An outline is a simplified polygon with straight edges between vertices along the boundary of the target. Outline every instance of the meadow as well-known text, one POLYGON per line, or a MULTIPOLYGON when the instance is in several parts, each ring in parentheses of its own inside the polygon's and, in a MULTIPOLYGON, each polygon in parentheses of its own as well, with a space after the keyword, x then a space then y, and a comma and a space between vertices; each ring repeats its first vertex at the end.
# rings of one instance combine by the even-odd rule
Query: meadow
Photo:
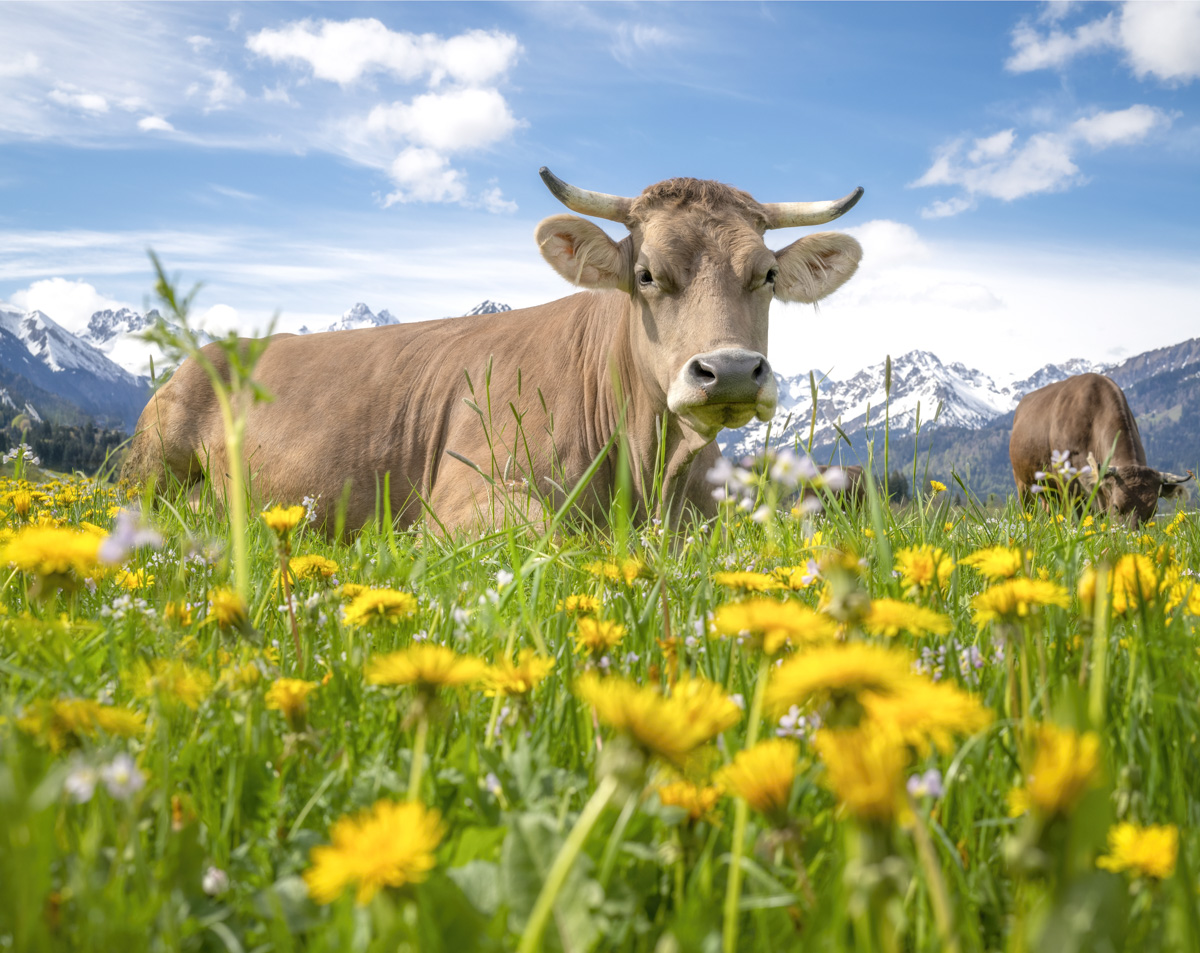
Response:
POLYGON ((345 542, 330 542, 298 500, 262 507, 151 496, 109 481, 33 474, 20 456, 0 492, 0 883, 0 950, 69 950, 758 951, 1192 950, 1200 946, 1198 881, 1200 532, 1194 510, 1168 511, 1140 529, 1058 507, 952 505, 944 486, 928 482, 914 504, 892 508, 872 486, 864 504, 841 506, 800 454, 784 453, 751 467, 727 466, 710 477, 723 502, 714 522, 678 528, 632 519, 619 499, 606 525, 581 527, 564 512, 548 533, 515 527, 448 539, 423 527, 401 533, 385 517, 345 542), (814 486, 824 506, 792 506, 799 487, 814 486))

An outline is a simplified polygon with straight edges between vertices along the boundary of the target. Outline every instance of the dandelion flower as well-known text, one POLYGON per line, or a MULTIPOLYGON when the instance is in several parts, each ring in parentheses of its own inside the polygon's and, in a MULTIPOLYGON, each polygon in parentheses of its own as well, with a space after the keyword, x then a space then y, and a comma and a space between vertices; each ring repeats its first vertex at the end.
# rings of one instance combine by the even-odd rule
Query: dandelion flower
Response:
POLYGON ((96 570, 101 539, 93 534, 66 528, 33 526, 23 529, 6 544, 0 554, 0 560, 24 572, 62 584, 70 572, 79 577, 86 576, 96 570))
POLYGON ((265 696, 266 709, 281 711, 292 730, 299 730, 303 725, 307 715, 308 697, 318 686, 316 682, 293 678, 281 678, 274 681, 265 696))
POLYGON ((1019 793, 1010 794, 1010 809, 1033 808, 1046 817, 1068 813, 1099 780, 1099 737, 1093 732, 1080 733, 1051 724, 1038 725, 1036 740, 1036 750, 1032 766, 1019 793))
POLYGON ((1174 871, 1178 850, 1178 830, 1176 826, 1170 825, 1140 827, 1131 823, 1122 823, 1113 827, 1108 834, 1108 854, 1097 859, 1097 867, 1114 872, 1126 871, 1161 880, 1170 876, 1174 871))
POLYGON ((440 815, 417 801, 402 803, 379 801, 372 808, 355 816, 342 818, 331 829, 331 845, 314 847, 310 854, 311 867, 303 873, 311 898, 319 904, 331 903, 342 895, 347 887, 354 886, 357 905, 366 905, 382 887, 398 888, 423 881, 435 864, 434 854, 444 833, 440 815))
POLYGON ((931 480, 930 485, 931 491, 935 494, 942 493, 947 491, 947 485, 937 480, 931 480))
POLYGON ((1111 574, 1110 581, 1113 609, 1117 613, 1123 613, 1154 600, 1158 591, 1158 576, 1153 560, 1144 554, 1127 554, 1119 559, 1111 574))
POLYGON ((289 533, 306 518, 306 510, 304 506, 298 505, 287 507, 277 505, 260 513, 263 521, 272 531, 281 537, 285 536, 289 533))
POLYGON ((974 610, 977 625, 982 628, 988 623, 998 619, 1010 621, 1020 617, 1028 616, 1032 608, 1042 606, 1068 607, 1069 599, 1066 589, 1060 585, 1051 581, 1016 578, 992 586, 972 599, 971 604, 974 610))
POLYGON ((1021 549, 1017 547, 993 546, 978 550, 959 560, 959 564, 974 568, 991 581, 1011 578, 1022 571, 1024 564, 1024 559, 1021 549))
POLYGON ((737 754, 732 762, 719 772, 718 780, 731 793, 743 798, 752 808, 768 817, 779 826, 784 822, 800 755, 799 745, 793 741, 778 738, 761 742, 737 754))
POLYGON ((926 545, 899 550, 895 556, 895 565, 900 572, 903 585, 923 591, 932 588, 944 589, 948 584, 954 565, 953 559, 940 548, 926 545))
POLYGON ((587 651, 599 655, 619 644, 626 631, 625 626, 608 620, 601 620, 588 617, 583 617, 578 620, 573 636, 579 652, 587 651))
POLYGON ((695 750, 738 721, 741 716, 740 708, 714 683, 693 679, 679 682, 671 696, 665 697, 654 688, 641 686, 619 677, 601 678, 593 673, 585 673, 576 683, 576 693, 585 701, 593 705, 600 720, 628 736, 645 751, 682 768, 695 750))
POLYGON ((434 644, 418 644, 402 650, 370 659, 366 666, 365 673, 367 683, 375 685, 414 685, 423 691, 468 684, 480 681, 487 674, 488 666, 479 658, 459 654, 445 646, 434 644))
POLYGON ((680 808, 687 813, 689 822, 695 823, 711 815, 723 792, 721 787, 716 785, 698 785, 686 780, 675 780, 659 786, 656 790, 661 803, 665 806, 680 808))
POLYGON ((382 621, 394 621, 410 617, 417 611, 418 605, 416 597, 412 594, 391 589, 368 589, 356 595, 343 612, 343 620, 347 625, 359 627, 382 621))
POLYGON ((228 629, 237 628, 245 624, 248 618, 248 610, 246 604, 234 590, 227 588, 216 588, 209 593, 208 619, 215 622, 220 628, 228 629))
POLYGON ((647 568, 641 560, 634 558, 628 558, 618 562, 614 561, 594 561, 583 565, 583 570, 606 581, 623 583, 628 586, 633 584, 638 578, 647 574, 647 568))
POLYGON ((944 752, 952 751, 954 735, 973 735, 992 722, 992 714, 975 697, 950 684, 933 682, 923 679, 914 679, 900 691, 890 695, 864 694, 861 700, 870 721, 897 735, 906 743, 924 752, 931 742, 944 752))
POLYGON ((836 715, 847 705, 852 710, 863 692, 887 695, 903 689, 915 677, 912 673, 912 659, 907 653, 860 643, 851 643, 808 650, 789 659, 772 671, 765 695, 766 704, 777 713, 785 712, 792 706, 816 706, 829 701, 836 715))
POLYGON ((859 820, 890 822, 902 812, 904 800, 903 794, 908 756, 905 747, 897 737, 872 725, 853 729, 823 730, 816 735, 814 743, 826 768, 826 782, 845 809, 859 820))
POLYGON ((721 606, 715 614, 714 625, 717 631, 726 635, 735 635, 741 632, 747 632, 756 637, 763 651, 773 656, 788 644, 818 643, 832 641, 837 631, 837 623, 832 619, 796 602, 779 603, 766 597, 721 606))
POLYGON ((820 571, 815 561, 811 560, 804 565, 777 567, 770 574, 784 584, 780 587, 796 591, 806 589, 815 581, 820 578, 820 571))
POLYGON ((602 610, 602 602, 594 596, 583 594, 572 594, 559 601, 556 606, 557 611, 579 616, 586 615, 596 615, 602 610))
POLYGON ((874 635, 894 638, 903 630, 917 636, 928 635, 946 636, 952 631, 953 623, 948 616, 925 607, 893 599, 880 599, 872 602, 869 610, 862 623, 865 630, 874 635))
POLYGON ((195 711, 209 695, 213 686, 213 678, 206 672, 179 660, 154 659, 149 664, 139 663, 134 670, 133 686, 135 694, 144 697, 156 696, 169 704, 177 703, 195 711))
POLYGON ((311 554, 291 558, 288 563, 288 570, 294 580, 322 581, 332 577, 339 571, 339 566, 335 561, 319 555, 311 554))
POLYGON ((509 697, 529 694, 553 669, 555 664, 553 659, 539 656, 531 649, 523 649, 519 654, 518 660, 515 664, 507 659, 503 659, 489 670, 485 677, 487 688, 486 695, 509 697))
POLYGON ((101 731, 113 737, 135 737, 145 729, 145 714, 116 706, 107 706, 93 700, 76 698, 61 698, 53 700, 39 699, 29 704, 16 722, 18 728, 42 742, 56 753, 79 744, 85 739, 96 739, 101 731))

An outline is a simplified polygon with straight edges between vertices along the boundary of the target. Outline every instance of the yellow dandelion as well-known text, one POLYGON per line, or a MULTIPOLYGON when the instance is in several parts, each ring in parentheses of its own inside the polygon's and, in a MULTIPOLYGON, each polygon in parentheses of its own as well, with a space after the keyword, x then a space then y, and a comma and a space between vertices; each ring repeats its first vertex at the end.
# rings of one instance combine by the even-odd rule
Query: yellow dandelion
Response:
POLYGON ((1178 851, 1178 828, 1173 825, 1139 827, 1131 823, 1120 823, 1108 831, 1108 854, 1097 859, 1097 867, 1114 872, 1128 872, 1161 880, 1171 876, 1175 868, 1178 851))
POLYGON ((1022 571, 1024 564, 1024 555, 1019 547, 992 546, 978 550, 959 560, 959 564, 974 568, 991 581, 1011 578, 1022 571))
POLYGON ((219 627, 227 629, 237 628, 245 624, 248 618, 248 609, 245 603, 234 590, 227 588, 217 588, 209 592, 208 620, 216 623, 219 627))
POLYGON ((953 685, 942 682, 935 683, 924 678, 915 678, 901 690, 891 695, 863 694, 861 701, 869 720, 924 753, 931 742, 944 752, 953 750, 954 736, 974 734, 992 723, 992 713, 973 696, 953 685))
POLYGON ((1127 554, 1120 558, 1113 569, 1110 578, 1111 597, 1114 612, 1121 613, 1137 609, 1144 604, 1154 601, 1158 593, 1158 574, 1153 560, 1144 554, 1127 554))
POLYGON ((556 604, 556 611, 563 612, 573 615, 596 615, 602 610, 602 602, 594 596, 583 594, 571 594, 556 604))
POLYGON ((221 671, 219 683, 233 691, 252 689, 263 678, 259 667, 252 662, 247 662, 243 664, 226 666, 221 671))
POLYGON ((123 570, 118 571, 115 577, 117 584, 129 590, 137 590, 154 584, 155 577, 144 570, 135 571, 123 570))
POLYGON ((665 697, 654 688, 641 686, 619 677, 600 678, 595 673, 586 673, 577 680, 575 689, 580 698, 593 705, 600 720, 626 735, 645 751, 682 768, 695 750, 738 721, 741 716, 740 708, 715 683, 694 679, 680 681, 671 696, 665 697))
POLYGON ((905 746, 897 737, 871 724, 859 728, 835 730, 826 729, 815 734, 814 743, 826 768, 826 782, 844 808, 857 819, 876 822, 890 822, 902 813, 904 802, 902 788, 908 756, 905 746))
POLYGON ((49 527, 27 527, 16 534, 0 553, 0 560, 24 572, 44 578, 59 579, 72 573, 81 578, 96 570, 101 539, 93 534, 65 528, 49 527))
POLYGON ((982 629, 987 623, 1000 619, 1008 621, 1027 616, 1033 608, 1043 606, 1056 606, 1064 608, 1069 605, 1069 597, 1065 588, 1056 583, 1044 580, 1033 580, 1025 578, 1015 578, 992 586, 972 599, 971 604, 974 610, 977 625, 982 629))
POLYGON ((771 575, 782 583, 783 587, 795 591, 799 591, 807 588, 819 578, 819 571, 815 563, 809 563, 802 566, 793 566, 777 567, 771 571, 771 575))
POLYGON ((628 558, 618 562, 614 561, 594 561, 583 565, 583 570, 606 581, 622 583, 628 586, 648 572, 647 568, 641 560, 634 558, 628 558))
POLYGON ((339 898, 349 886, 354 886, 357 905, 366 905, 382 887, 398 888, 423 881, 435 865, 435 852, 444 834, 440 814, 415 801, 404 803, 380 801, 367 811, 337 821, 331 830, 332 845, 314 847, 310 854, 311 867, 303 874, 312 899, 319 904, 328 904, 339 898))
POLYGON ((320 581, 332 578, 339 571, 339 566, 335 561, 315 554, 292 557, 288 562, 289 573, 294 580, 320 581))
POLYGON ((661 803, 665 806, 680 808, 687 813, 689 822, 695 823, 710 816, 718 803, 723 792, 719 785, 698 785, 686 780, 676 780, 660 785, 656 790, 661 803))
POLYGON ((1051 724, 1038 725, 1036 736, 1036 749, 1032 767, 1024 779, 1023 794, 1010 797, 1010 809, 1024 805, 1033 808, 1046 817, 1068 813, 1088 791, 1100 781, 1099 737, 1093 732, 1080 733, 1051 724))
POLYGON ((931 491, 935 494, 942 493, 947 491, 947 485, 937 480, 931 480, 930 485, 931 491))
POLYGON ((352 583, 343 583, 337 590, 338 596, 344 601, 350 601, 365 592, 369 591, 370 587, 364 584, 352 583))
POLYGON ((298 505, 287 507, 277 505, 260 513, 261 518, 270 530, 282 537, 288 534, 305 519, 307 511, 304 506, 298 505))
POLYGON ((924 591, 933 588, 945 589, 948 584, 955 564, 953 559, 940 548, 928 545, 900 549, 895 556, 895 564, 901 575, 901 580, 905 587, 924 591))
POLYGON ((903 630, 917 636, 928 635, 946 636, 952 631, 953 623, 948 616, 925 607, 893 599, 880 599, 872 602, 869 610, 862 623, 864 629, 873 635, 894 638, 903 630))
POLYGON ((133 675, 133 690, 139 697, 156 697, 168 704, 180 704, 194 711, 209 695, 213 686, 213 679, 207 672, 179 660, 154 659, 148 664, 141 662, 135 667, 133 675))
POLYGON ((753 808, 771 819, 780 827, 786 822, 787 809, 799 761, 800 749, 796 742, 784 739, 770 739, 737 754, 732 762, 723 768, 717 775, 719 782, 731 793, 742 798, 753 808))
POLYGON ((818 643, 832 641, 837 632, 837 623, 832 619, 796 602, 781 603, 767 598, 759 598, 720 606, 714 616, 714 626, 719 633, 732 636, 745 632, 756 638, 764 652, 773 656, 788 644, 818 643))
POLYGON ((808 650, 785 661, 772 671, 765 695, 766 704, 774 712, 784 713, 792 706, 818 706, 829 701, 836 715, 848 706, 850 716, 855 716, 854 707, 862 693, 871 692, 881 695, 893 694, 908 685, 913 678, 911 657, 905 652, 859 643, 849 643, 808 650))
POLYGON ((746 571, 722 571, 713 574, 713 581, 718 585, 747 592, 766 592, 785 588, 786 584, 778 577, 762 573, 746 571))
POLYGON ((265 705, 267 709, 281 712, 293 730, 299 730, 305 722, 308 708, 308 696, 319 686, 316 682, 293 678, 281 678, 274 681, 265 696, 265 705))
POLYGON ((146 718, 144 714, 121 707, 103 705, 94 700, 77 698, 61 698, 53 700, 39 699, 29 704, 16 720, 17 727, 45 744, 55 753, 79 744, 85 739, 95 739, 101 731, 115 737, 135 737, 144 730, 146 718))
POLYGON ((366 682, 375 685, 415 685, 420 691, 428 691, 443 687, 451 687, 477 682, 484 678, 488 670, 487 664, 477 657, 462 655, 445 646, 426 643, 370 659, 365 668, 366 682))
POLYGON ((193 620, 193 610, 186 602, 167 602, 163 609, 163 617, 166 621, 175 623, 185 628, 191 625, 193 620))
POLYGON ((348 626, 360 627, 379 622, 400 620, 410 617, 417 611, 418 605, 416 597, 409 593, 386 588, 382 589, 367 589, 359 593, 343 611, 343 620, 348 626))
POLYGON ((528 694, 554 669, 555 659, 539 656, 531 649, 526 648, 520 651, 516 664, 504 658, 485 674, 486 695, 508 697, 528 694))
POLYGON ((588 617, 580 617, 576 629, 572 634, 579 652, 589 652, 598 655, 616 646, 622 639, 626 631, 625 626, 609 620, 601 620, 588 617))

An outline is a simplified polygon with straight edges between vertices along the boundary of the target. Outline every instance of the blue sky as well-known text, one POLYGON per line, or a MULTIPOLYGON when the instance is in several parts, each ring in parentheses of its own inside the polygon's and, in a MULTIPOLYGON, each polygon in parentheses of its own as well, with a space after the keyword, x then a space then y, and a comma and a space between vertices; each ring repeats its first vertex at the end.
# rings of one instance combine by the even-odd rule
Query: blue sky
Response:
MULTIPOLYGON (((214 327, 262 328, 277 309, 282 329, 324 325, 359 300, 409 321, 462 312, 487 297, 524 307, 571 292, 538 256, 531 235, 538 219, 562 211, 536 176, 541 164, 582 187, 628 194, 674 174, 721 179, 768 201, 835 199, 861 184, 867 195, 837 226, 858 236, 867 253, 858 277, 818 308, 774 305, 770 357, 786 373, 817 367, 839 376, 918 347, 1001 376, 1075 356, 1109 360, 1200 334, 1200 4, 871 4, 0 4, 0 300, 40 309, 75 329, 99 306, 143 306, 151 286, 147 246, 188 282, 203 280, 199 314, 214 327)), ((770 233, 775 248, 797 235, 770 233)))

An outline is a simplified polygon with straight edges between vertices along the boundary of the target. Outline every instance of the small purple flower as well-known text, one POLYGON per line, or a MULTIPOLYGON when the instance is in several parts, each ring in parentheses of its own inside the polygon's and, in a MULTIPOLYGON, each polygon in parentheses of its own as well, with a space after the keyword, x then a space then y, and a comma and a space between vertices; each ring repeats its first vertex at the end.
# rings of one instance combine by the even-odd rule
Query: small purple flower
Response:
POLYGON ((98 553, 100 561, 109 564, 120 564, 135 550, 143 546, 148 546, 155 549, 161 548, 164 539, 159 533, 142 520, 140 511, 136 508, 123 508, 118 511, 113 532, 102 541, 98 553))
POLYGON ((917 774, 910 777, 907 783, 907 791, 915 798, 923 797, 940 798, 944 793, 943 780, 940 771, 931 768, 922 774, 917 774))

